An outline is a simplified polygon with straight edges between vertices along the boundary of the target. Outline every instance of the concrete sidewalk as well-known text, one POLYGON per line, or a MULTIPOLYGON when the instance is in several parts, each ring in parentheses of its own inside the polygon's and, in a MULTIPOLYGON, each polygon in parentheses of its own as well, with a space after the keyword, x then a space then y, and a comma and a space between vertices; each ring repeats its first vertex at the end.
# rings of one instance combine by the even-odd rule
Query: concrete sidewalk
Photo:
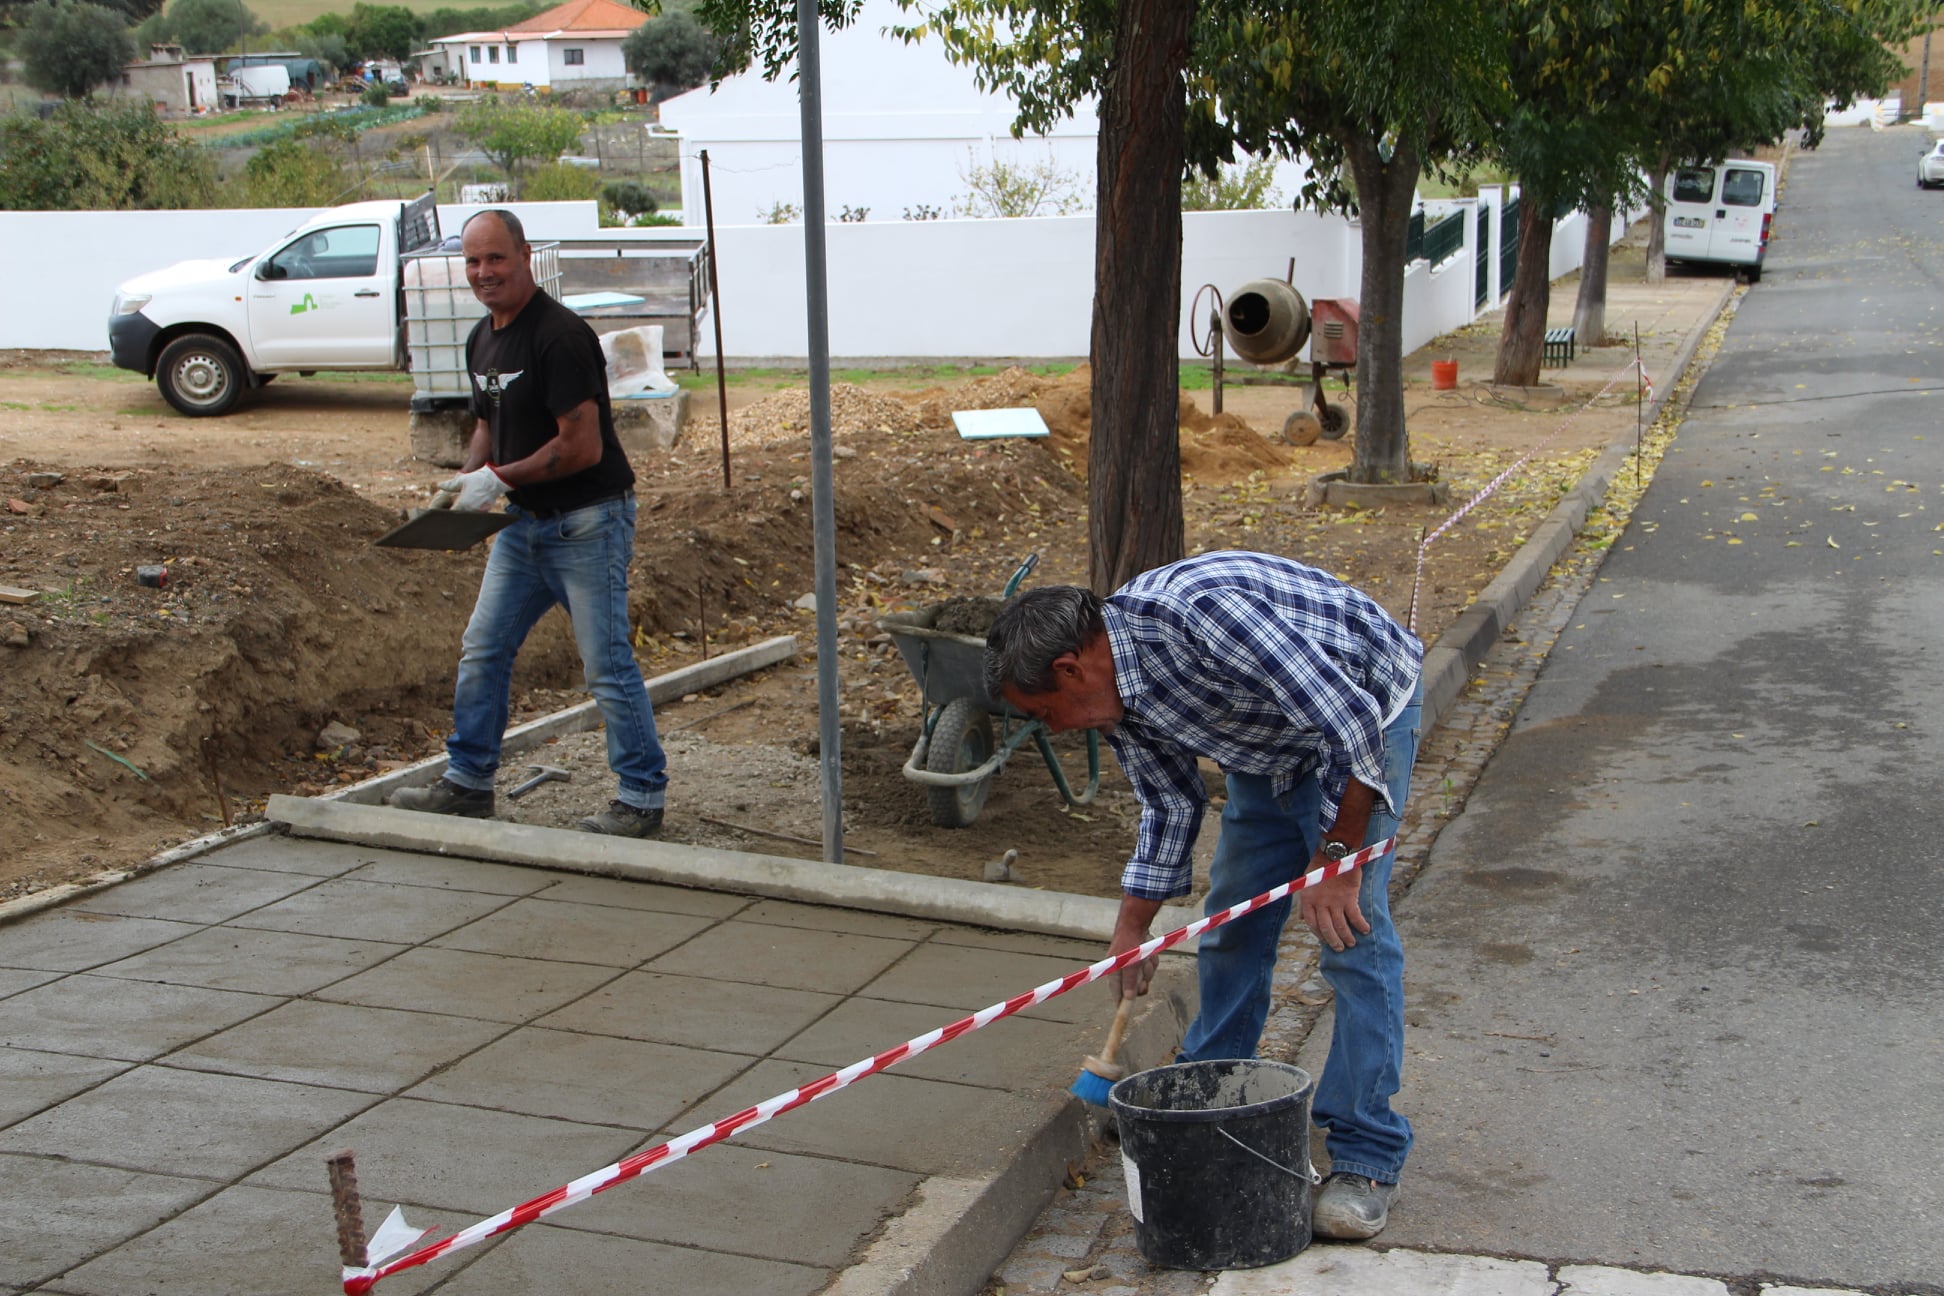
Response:
MULTIPOLYGON (((268 834, 0 928, 0 1176, 9 1186, 9 1226, 0 1236, 0 1291, 93 1295, 335 1292, 339 1267, 323 1157, 355 1147, 369 1228, 395 1203, 439 1237, 661 1140, 723 1117, 1097 959, 1099 943, 268 834)), ((991 1269, 1087 1148, 1086 1112, 1066 1091, 1108 1018, 1098 989, 1085 988, 1007 1019, 530 1227, 385 1281, 379 1290, 519 1294, 640 1289, 791 1295, 819 1291, 841 1274, 843 1291, 948 1290, 991 1269)), ((1173 971, 1133 1047, 1149 1063, 1173 1042, 1187 978, 1173 971)), ((359 813, 426 825, 428 817, 357 807, 359 813)), ((571 848, 578 834, 532 829, 571 848)))
MULTIPOLYGON (((1074 896, 1036 900, 1045 918, 956 907, 962 898, 903 877, 909 903, 860 887, 835 908, 804 903, 816 865, 715 852, 724 876, 642 882, 440 854, 440 824, 378 807, 355 808, 402 835, 350 844, 259 834, 0 927, 0 1164, 12 1211, 0 1239, 0 1292, 104 1296, 337 1291, 338 1262, 323 1156, 353 1146, 372 1227, 394 1202, 438 1236, 1099 958, 1107 928, 1074 896)), ((1082 988, 532 1226, 387 1281, 378 1290, 486 1294, 546 1291, 969 1292, 979 1289, 1089 1150, 1088 1113, 1065 1090, 1107 1024, 1105 994, 1082 988)), ((1617 446, 1431 654, 1441 714, 1563 549, 1619 462, 1617 446)), ((1662 400, 1733 286, 1718 278, 1615 291, 1610 329, 1652 310, 1661 344, 1654 383, 1662 400)), ((1166 1060, 1192 1001, 1192 969, 1172 958, 1126 1053, 1137 1068, 1166 1060)), ((1271 1030, 1308 1029, 1302 984, 1314 971, 1306 933, 1289 938, 1271 1030)), ((1425 804, 1408 827, 1400 867, 1408 874, 1430 846, 1425 804)), ((601 851, 666 863, 675 847, 602 842, 601 851)), ((590 850, 586 837, 528 828, 566 858, 590 850)), ((1163 1291, 1200 1276, 1130 1273, 1135 1290, 1163 1291)))

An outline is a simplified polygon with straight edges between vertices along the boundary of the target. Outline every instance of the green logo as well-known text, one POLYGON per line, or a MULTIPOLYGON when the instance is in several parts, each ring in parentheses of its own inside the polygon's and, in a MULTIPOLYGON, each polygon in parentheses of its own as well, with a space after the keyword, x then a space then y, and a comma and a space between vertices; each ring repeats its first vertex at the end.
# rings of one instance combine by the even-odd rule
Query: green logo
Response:
POLYGON ((290 307, 290 313, 294 315, 304 313, 309 310, 322 310, 319 305, 310 294, 306 293, 300 303, 294 304, 290 307))

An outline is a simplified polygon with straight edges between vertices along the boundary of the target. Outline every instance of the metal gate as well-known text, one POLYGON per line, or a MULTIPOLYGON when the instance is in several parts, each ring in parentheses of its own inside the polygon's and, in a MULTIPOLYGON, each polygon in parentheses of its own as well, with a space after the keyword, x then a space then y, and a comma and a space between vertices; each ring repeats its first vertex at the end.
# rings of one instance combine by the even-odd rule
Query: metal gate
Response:
POLYGON ((1500 241, 1499 256, 1501 292, 1509 292, 1515 279, 1518 263, 1518 243, 1520 198, 1514 197, 1505 202, 1501 209, 1499 237, 1500 241))
POLYGON ((1482 201, 1477 205, 1477 229, 1474 243, 1475 283, 1475 308, 1484 308, 1490 293, 1491 250, 1493 246, 1491 235, 1491 208, 1482 201))

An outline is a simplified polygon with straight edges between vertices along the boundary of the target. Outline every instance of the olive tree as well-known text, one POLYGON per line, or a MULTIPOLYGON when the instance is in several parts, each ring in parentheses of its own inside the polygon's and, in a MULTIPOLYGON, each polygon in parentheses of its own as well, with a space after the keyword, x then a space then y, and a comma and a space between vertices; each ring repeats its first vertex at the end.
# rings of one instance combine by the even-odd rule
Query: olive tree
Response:
POLYGON ((124 11, 78 0, 42 0, 25 10, 16 44, 29 85, 72 99, 85 97, 97 86, 116 80, 135 53, 124 11))

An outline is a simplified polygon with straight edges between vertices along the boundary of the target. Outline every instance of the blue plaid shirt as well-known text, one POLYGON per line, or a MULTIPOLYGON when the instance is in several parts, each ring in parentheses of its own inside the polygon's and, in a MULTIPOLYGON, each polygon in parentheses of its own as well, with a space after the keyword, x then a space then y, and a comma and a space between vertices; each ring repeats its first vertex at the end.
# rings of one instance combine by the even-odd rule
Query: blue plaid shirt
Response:
POLYGON ((1105 600, 1102 609, 1125 717, 1108 740, 1143 805, 1136 849, 1123 874, 1124 892, 1163 901, 1191 890, 1191 851, 1207 801, 1196 757, 1209 757, 1223 768, 1272 778, 1279 797, 1307 776, 1321 779, 1323 830, 1332 826, 1349 779, 1356 778, 1387 804, 1382 730, 1409 702, 1421 674, 1423 645, 1368 596, 1316 569, 1277 556, 1219 551, 1146 572, 1105 600))

